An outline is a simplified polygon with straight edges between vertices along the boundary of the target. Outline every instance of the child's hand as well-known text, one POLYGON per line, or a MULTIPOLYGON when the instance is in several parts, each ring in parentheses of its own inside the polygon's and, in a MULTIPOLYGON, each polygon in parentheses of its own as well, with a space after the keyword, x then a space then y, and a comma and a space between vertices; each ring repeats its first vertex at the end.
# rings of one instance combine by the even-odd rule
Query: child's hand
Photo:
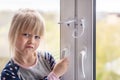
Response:
POLYGON ((58 77, 62 76, 67 70, 68 68, 68 62, 69 64, 68 58, 64 58, 60 60, 54 67, 53 71, 57 76, 58 77))

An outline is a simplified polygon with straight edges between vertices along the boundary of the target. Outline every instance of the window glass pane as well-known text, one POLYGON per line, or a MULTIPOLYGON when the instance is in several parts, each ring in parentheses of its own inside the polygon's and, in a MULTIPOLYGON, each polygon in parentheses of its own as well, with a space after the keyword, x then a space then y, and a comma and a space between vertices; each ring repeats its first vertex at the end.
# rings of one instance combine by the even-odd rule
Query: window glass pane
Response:
POLYGON ((96 62, 97 80, 120 80, 120 64, 119 66, 120 60, 120 48, 119 50, 120 46, 120 7, 119 5, 120 1, 118 0, 96 0, 97 4, 96 2, 96 19, 97 17, 96 22, 96 50, 97 48, 96 53, 97 53, 96 55, 96 59, 97 61, 96 62))

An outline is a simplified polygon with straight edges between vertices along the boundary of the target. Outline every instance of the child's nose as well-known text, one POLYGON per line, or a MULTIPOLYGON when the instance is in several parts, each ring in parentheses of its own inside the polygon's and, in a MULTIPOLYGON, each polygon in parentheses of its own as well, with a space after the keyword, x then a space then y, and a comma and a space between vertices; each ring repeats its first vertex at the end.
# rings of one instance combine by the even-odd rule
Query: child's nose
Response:
POLYGON ((35 42, 35 38, 31 36, 28 41, 28 43, 34 43, 35 42))

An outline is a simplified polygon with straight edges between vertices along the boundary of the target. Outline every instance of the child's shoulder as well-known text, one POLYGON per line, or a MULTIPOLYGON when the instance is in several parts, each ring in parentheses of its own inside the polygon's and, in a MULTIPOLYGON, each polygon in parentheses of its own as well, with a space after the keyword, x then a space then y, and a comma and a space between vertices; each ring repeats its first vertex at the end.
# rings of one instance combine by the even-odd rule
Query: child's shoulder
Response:
POLYGON ((11 60, 10 60, 5 66, 2 71, 1 74, 12 75, 15 73, 17 73, 17 72, 19 68, 20 67, 16 64, 11 60))
POLYGON ((1 79, 4 80, 19 80, 18 76, 17 72, 18 74, 19 66, 16 64, 11 60, 6 64, 6 65, 2 71, 1 74, 1 79))

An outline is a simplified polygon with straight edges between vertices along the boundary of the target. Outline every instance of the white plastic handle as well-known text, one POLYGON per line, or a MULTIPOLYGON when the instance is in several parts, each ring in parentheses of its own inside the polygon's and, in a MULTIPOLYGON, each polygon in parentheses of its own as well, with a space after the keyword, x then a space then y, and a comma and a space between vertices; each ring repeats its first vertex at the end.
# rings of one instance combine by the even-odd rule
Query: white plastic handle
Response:
POLYGON ((82 56, 82 70, 83 78, 87 77, 85 76, 84 65, 84 61, 86 57, 87 50, 86 46, 85 49, 80 52, 80 53, 82 56))
POLYGON ((68 48, 64 48, 61 52, 62 52, 62 58, 67 57, 70 55, 70 52, 68 48))

